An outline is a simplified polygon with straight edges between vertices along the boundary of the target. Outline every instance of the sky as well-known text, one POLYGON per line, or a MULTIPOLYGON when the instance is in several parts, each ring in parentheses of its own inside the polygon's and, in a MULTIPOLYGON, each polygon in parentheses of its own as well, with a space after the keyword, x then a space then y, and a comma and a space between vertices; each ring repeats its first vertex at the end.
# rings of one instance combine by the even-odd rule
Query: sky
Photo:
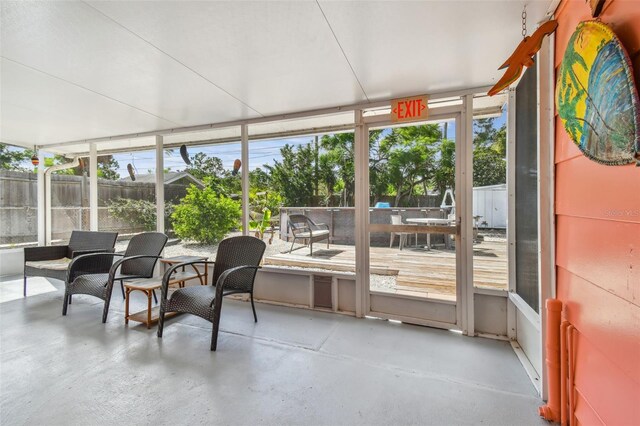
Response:
MULTIPOLYGON (((277 139, 262 141, 251 141, 249 151, 249 171, 267 164, 271 164, 281 160, 280 149, 286 144, 297 146, 313 142, 315 136, 306 136, 281 139, 277 139)), ((115 160, 119 163, 118 172, 121 178, 128 177, 127 164, 131 163, 138 174, 155 173, 155 150, 141 151, 114 155, 115 160)), ((209 156, 215 156, 221 159, 225 169, 229 170, 233 169, 233 162, 241 157, 240 141, 210 146, 194 146, 187 148, 190 158, 201 151, 209 156)), ((172 152, 167 152, 164 159, 164 166, 172 171, 183 171, 186 167, 177 148, 172 152)), ((494 127, 498 128, 506 123, 506 109, 501 116, 494 121, 494 127)), ((452 139, 455 134, 455 122, 450 120, 447 131, 448 138, 452 139)))
MULTIPOLYGON (((271 164, 281 160, 280 149, 286 144, 297 146, 313 142, 315 136, 307 136, 263 141, 251 141, 249 147, 249 171, 267 164, 271 164)), ((194 146, 188 148, 189 156, 194 156, 197 152, 202 152, 209 156, 215 156, 221 159, 225 169, 229 170, 233 169, 233 162, 241 157, 241 147, 239 141, 230 143, 207 146, 194 146)), ((126 167, 129 162, 134 166, 138 174, 142 174, 155 171, 155 150, 150 151, 123 154, 114 155, 120 166, 118 172, 121 177, 126 177, 128 173, 126 167)), ((186 167, 177 150, 171 155, 165 155, 164 166, 172 171, 183 171, 186 167)), ((501 116, 494 121, 494 127, 499 128, 506 123, 506 109, 501 116)), ((455 121, 450 121, 447 128, 448 138, 452 139, 455 134, 455 121)))

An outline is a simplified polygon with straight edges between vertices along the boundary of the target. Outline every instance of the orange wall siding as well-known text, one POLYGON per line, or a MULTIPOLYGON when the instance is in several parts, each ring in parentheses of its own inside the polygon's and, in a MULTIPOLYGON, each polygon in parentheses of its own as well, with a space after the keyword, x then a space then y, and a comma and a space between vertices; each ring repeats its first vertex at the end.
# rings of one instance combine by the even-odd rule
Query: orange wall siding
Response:
MULTIPOLYGON (((575 325, 578 330, 575 380, 576 392, 576 415, 580 424, 640 425, 640 169, 633 166, 602 166, 584 157, 567 135, 560 121, 556 116, 555 160, 556 164, 556 240, 557 296, 565 303, 569 321, 575 325)), ((640 79, 640 0, 608 0, 601 16, 602 21, 612 26, 633 60, 636 83, 640 79)), ((556 12, 559 25, 556 35, 556 72, 570 36, 579 22, 590 18, 590 11, 584 0, 564 0, 556 12)))

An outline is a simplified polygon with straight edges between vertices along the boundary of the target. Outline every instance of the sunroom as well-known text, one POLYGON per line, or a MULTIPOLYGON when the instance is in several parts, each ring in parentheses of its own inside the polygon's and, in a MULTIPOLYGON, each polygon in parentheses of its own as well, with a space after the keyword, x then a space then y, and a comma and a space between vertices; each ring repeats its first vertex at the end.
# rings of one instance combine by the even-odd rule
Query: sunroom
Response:
MULTIPOLYGON (((590 306, 574 293, 567 251, 569 206, 561 200, 571 158, 566 152, 562 123, 555 113, 556 70, 577 23, 593 16, 583 1, 533 0, 528 1, 324 2, 2 2, 2 25, 0 241, 1 394, 3 423, 199 422, 233 424, 456 424, 460 423, 543 424, 537 409, 550 399, 545 418, 561 421, 552 400, 561 395, 545 360, 548 319, 545 300, 565 298, 564 320, 573 323, 576 342, 589 341, 594 325, 582 325, 576 306, 590 306), (247 234, 265 242, 254 285, 256 322, 252 321, 247 295, 224 297, 217 351, 207 350, 212 325, 186 313, 167 320, 162 340, 156 336, 157 294, 126 283, 110 295, 109 318, 101 324, 102 302, 90 296, 76 295, 68 308, 64 280, 25 275, 25 249, 68 244, 74 231, 118 233, 113 250, 123 253, 135 237, 155 232, 168 236, 152 279, 162 283, 163 272, 186 258, 216 260, 219 242, 247 234), (553 18, 559 22, 557 31, 542 38, 534 63, 493 95, 487 95, 505 72, 497 69, 525 37, 553 18)), ((586 423, 592 412, 605 424, 638 416, 630 407, 622 417, 608 417, 607 404, 592 403, 598 393, 573 376, 571 400, 562 402, 570 423, 586 423)), ((638 6, 611 0, 601 13, 610 24, 629 25, 638 6)), ((214 265, 196 264, 185 287, 207 284, 216 273, 214 265)), ((638 354, 637 332, 626 328, 618 344, 638 354)), ((627 356, 612 359, 600 345, 590 341, 614 367, 628 371, 627 356)), ((627 372, 616 379, 638 395, 635 373, 627 372)), ((585 378, 592 369, 575 344, 574 353, 585 378)), ((624 309, 627 324, 640 325, 637 308, 624 309)), ((639 218, 631 216, 621 222, 637 232, 639 218)), ((639 233, 619 244, 634 249, 639 233)), ((637 41, 640 29, 633 28, 622 35, 637 41)), ((628 280, 637 291, 637 272, 629 272, 628 280)), ((604 244, 620 235, 599 236, 604 244)), ((637 198, 623 209, 639 208, 637 198)))

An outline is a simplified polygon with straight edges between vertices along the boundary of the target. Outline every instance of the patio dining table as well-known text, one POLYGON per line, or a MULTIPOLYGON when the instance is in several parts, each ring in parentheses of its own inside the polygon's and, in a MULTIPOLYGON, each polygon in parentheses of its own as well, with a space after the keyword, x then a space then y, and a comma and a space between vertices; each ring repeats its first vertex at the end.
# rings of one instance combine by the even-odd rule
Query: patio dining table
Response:
MULTIPOLYGON (((429 225, 443 225, 447 226, 451 225, 455 225, 456 221, 455 219, 433 218, 407 218, 405 222, 410 223, 429 225)), ((450 240, 450 235, 445 233, 445 247, 449 250, 451 245, 450 240)), ((427 236, 427 249, 431 249, 431 235, 430 232, 427 236)))

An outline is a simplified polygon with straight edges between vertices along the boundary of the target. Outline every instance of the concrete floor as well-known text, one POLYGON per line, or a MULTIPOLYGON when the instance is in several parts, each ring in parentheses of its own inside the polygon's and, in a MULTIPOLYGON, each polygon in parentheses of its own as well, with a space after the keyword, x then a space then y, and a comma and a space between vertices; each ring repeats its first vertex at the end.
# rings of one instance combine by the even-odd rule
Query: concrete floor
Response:
MULTIPOLYGON (((259 323, 254 324, 248 303, 225 300, 217 353, 209 352, 210 324, 193 316, 182 315, 167 322, 163 339, 157 339, 155 327, 148 331, 143 325, 124 325, 122 296, 115 290, 108 324, 100 323, 102 306, 98 299, 76 296, 66 318, 61 315, 62 298, 61 281, 32 278, 35 294, 24 299, 11 298, 21 280, 0 282, 0 321, 0 421, 1 425, 26 424, 237 424, 244 425, 265 424, 346 425, 457 424, 524 425, 547 424, 536 415, 541 402, 508 343, 480 338, 468 338, 451 332, 422 327, 258 304, 259 323)), ((136 305, 142 306, 143 297, 135 298, 136 305)))

